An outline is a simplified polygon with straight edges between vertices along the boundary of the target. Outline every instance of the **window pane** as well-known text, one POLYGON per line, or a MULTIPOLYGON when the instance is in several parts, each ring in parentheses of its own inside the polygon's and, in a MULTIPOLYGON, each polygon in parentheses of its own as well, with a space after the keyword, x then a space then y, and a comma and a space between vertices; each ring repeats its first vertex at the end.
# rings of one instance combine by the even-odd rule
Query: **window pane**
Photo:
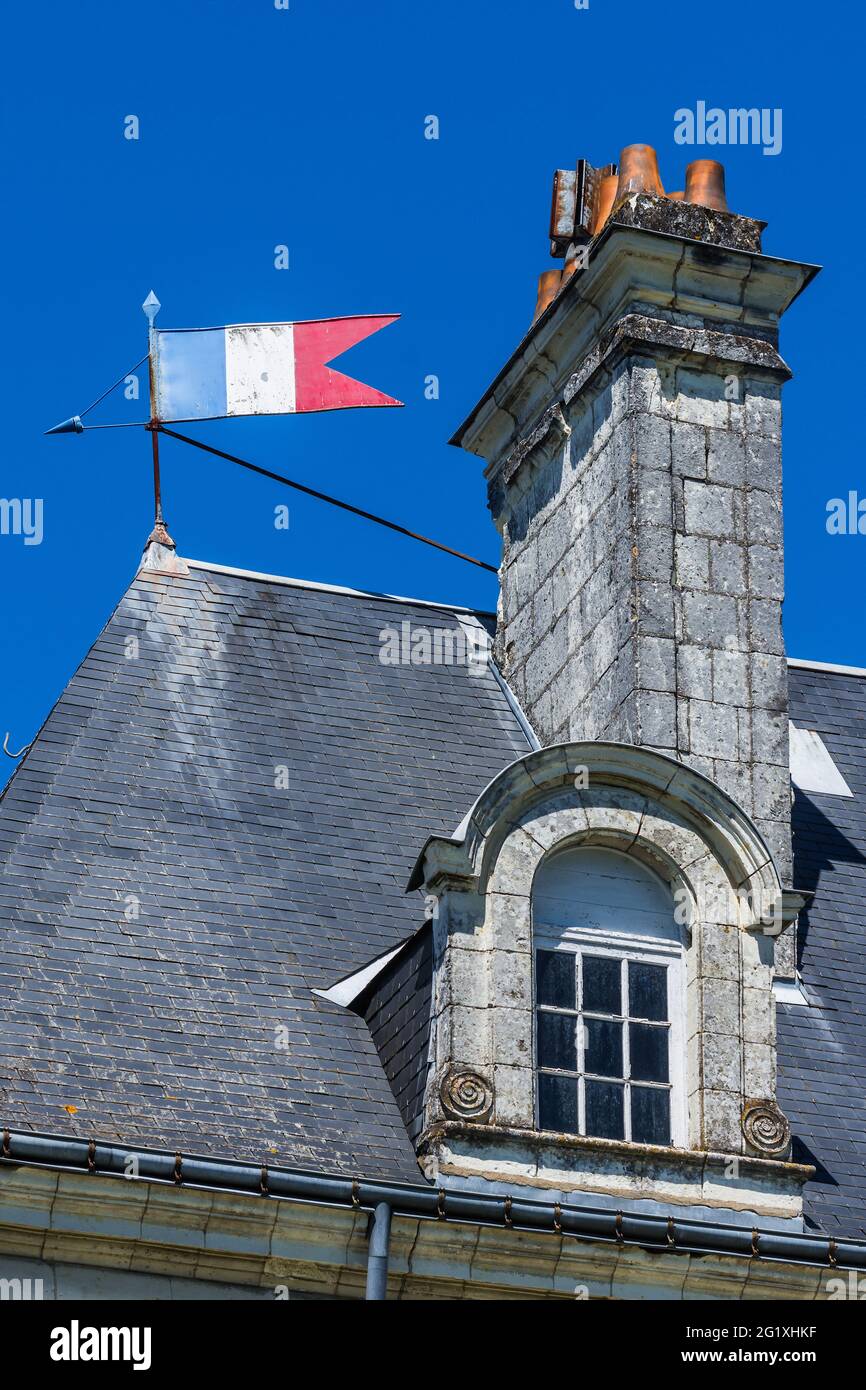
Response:
POLYGON ((577 1071, 576 1030, 577 1018, 573 1015, 539 1011, 537 1015, 538 1025, 538 1066, 577 1071))
POLYGON ((631 1087, 632 1142, 666 1145, 671 1143, 670 1122, 670 1092, 666 1089, 637 1086, 631 1087))
POLYGON ((577 1090, 577 1081, 566 1077, 546 1075, 539 1073, 539 1122, 542 1129, 571 1133, 576 1133, 578 1129, 577 1090))
POLYGON ((582 961, 583 971, 583 1009, 588 1012, 618 1015, 622 1014, 621 968, 621 960, 616 958, 584 956, 582 961))
POLYGON ((584 1072, 599 1075, 619 1078, 623 1076, 623 1052, 622 1023, 596 1019, 585 1019, 583 1024, 585 1033, 584 1072))
POLYGON ((572 1009, 576 1008, 576 956, 568 952, 539 950, 536 954, 537 996, 539 1004, 572 1009))
POLYGON ((667 969, 663 966, 647 964, 630 960, 628 965, 629 977, 629 1013, 631 1017, 660 1021, 668 1021, 667 1003, 667 969))
POLYGON ((614 1083, 586 1080, 585 1086, 586 1132, 589 1136, 617 1139, 624 1138, 624 1109, 623 1100, 624 1086, 614 1083))
POLYGON ((632 1079, 663 1082, 669 1081, 668 1045, 669 1030, 665 1027, 641 1023, 630 1023, 629 1028, 629 1039, 631 1068, 630 1073, 632 1079))

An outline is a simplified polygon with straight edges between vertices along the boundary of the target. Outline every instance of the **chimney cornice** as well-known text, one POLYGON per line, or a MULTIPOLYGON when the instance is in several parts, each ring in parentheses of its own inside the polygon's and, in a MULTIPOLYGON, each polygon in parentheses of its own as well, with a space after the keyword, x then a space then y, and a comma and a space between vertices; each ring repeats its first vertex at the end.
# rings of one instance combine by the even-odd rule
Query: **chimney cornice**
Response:
POLYGON ((554 398, 560 398, 570 380, 581 376, 592 353, 598 353, 606 335, 639 304, 644 320, 656 318, 668 338, 671 326, 682 331, 679 341, 666 344, 673 350, 689 351, 685 335, 694 328, 692 351, 700 351, 699 342, 711 322, 713 335, 712 354, 725 359, 725 335, 731 339, 730 353, 751 370, 790 373, 780 357, 761 359, 760 339, 775 348, 780 317, 820 270, 819 266, 694 240, 671 233, 611 221, 591 246, 588 266, 576 274, 531 328, 485 393, 449 441, 494 463, 540 423, 554 398))

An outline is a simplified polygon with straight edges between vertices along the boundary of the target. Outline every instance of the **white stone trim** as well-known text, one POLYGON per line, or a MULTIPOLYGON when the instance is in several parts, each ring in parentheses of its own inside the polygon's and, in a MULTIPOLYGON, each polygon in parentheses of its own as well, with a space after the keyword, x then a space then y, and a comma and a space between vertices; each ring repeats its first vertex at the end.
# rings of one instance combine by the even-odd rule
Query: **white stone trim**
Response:
MULTIPOLYGON (((666 755, 633 745, 592 741, 549 746, 518 759, 500 772, 482 792, 458 832, 466 831, 462 842, 434 837, 425 845, 409 883, 410 889, 441 874, 473 880, 477 891, 482 887, 491 867, 483 862, 496 838, 494 831, 507 805, 512 815, 518 800, 525 811, 549 789, 567 790, 577 774, 587 771, 591 786, 620 786, 622 798, 635 800, 633 839, 649 798, 663 802, 697 839, 694 843, 700 855, 711 851, 735 889, 750 889, 768 903, 780 895, 785 896, 769 848, 752 821, 732 799, 704 775, 666 755)), ((803 902, 785 904, 785 924, 795 916, 803 902)), ((618 843, 622 837, 615 825, 610 832, 618 843)), ((576 809, 582 805, 580 794, 572 799, 576 809)), ((582 831, 589 829, 584 816, 582 831)))
POLYGON ((802 659, 788 658, 787 663, 789 667, 827 672, 838 674, 858 676, 866 676, 866 668, 820 662, 802 659))

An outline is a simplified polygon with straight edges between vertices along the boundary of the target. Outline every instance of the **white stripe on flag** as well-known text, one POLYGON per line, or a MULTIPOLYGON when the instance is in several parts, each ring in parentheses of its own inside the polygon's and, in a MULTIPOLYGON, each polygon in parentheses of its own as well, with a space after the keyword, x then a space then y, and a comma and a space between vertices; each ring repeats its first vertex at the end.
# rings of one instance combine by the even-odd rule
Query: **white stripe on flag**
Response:
POLYGON ((282 324, 229 326, 225 330, 226 396, 228 415, 254 415, 274 413, 294 413, 296 408, 294 326, 291 322, 282 324))

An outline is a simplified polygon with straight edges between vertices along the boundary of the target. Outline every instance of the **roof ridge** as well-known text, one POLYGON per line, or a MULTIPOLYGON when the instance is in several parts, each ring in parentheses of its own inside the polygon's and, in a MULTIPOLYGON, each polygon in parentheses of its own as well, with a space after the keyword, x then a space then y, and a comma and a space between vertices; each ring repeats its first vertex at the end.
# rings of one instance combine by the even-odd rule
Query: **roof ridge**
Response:
POLYGON ((231 576, 287 586, 364 598, 428 607, 448 612, 468 614, 495 619, 496 612, 463 605, 451 604, 422 598, 402 596, 379 591, 364 590, 309 580, 254 571, 184 557, 184 562, 190 569, 225 574, 231 576))

